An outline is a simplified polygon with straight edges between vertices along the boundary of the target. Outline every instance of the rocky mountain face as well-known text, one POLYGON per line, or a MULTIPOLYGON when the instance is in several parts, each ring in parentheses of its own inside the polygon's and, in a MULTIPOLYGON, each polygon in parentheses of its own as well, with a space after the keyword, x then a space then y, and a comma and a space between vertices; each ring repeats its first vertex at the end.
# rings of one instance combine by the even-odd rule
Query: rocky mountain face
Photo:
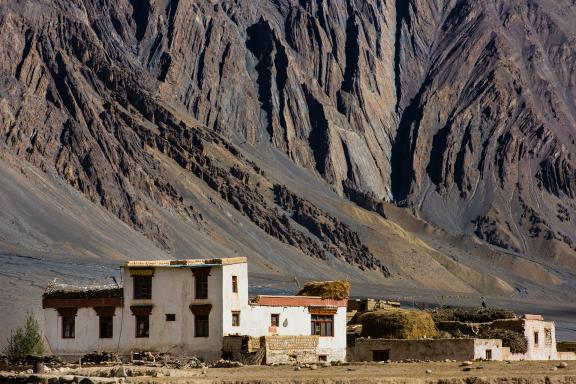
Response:
MULTIPOLYGON (((6 169, 39 169, 40 179, 76 192, 140 234, 164 257, 242 252, 254 255, 258 270, 288 274, 304 273, 306 262, 322 267, 377 282, 395 278, 410 286, 510 293, 529 283, 562 287, 576 268, 576 137, 576 6, 569 0, 506 1, 502 0, 201 0, 17 0, 0 3, 0 152, 6 169), (425 279, 430 272, 447 286, 425 279), (483 256, 463 257, 479 247, 483 256)), ((2 250, 12 253, 50 254, 50 247, 25 246, 12 240, 19 233, 34 243, 36 229, 14 233, 3 229, 2 250)), ((79 233, 90 233, 95 224, 83 222, 79 233)), ((71 254, 87 247, 71 240, 71 254)), ((5 216, 4 227, 14 229, 14 220, 5 216)), ((53 204, 49 193, 44 202, 53 204)))

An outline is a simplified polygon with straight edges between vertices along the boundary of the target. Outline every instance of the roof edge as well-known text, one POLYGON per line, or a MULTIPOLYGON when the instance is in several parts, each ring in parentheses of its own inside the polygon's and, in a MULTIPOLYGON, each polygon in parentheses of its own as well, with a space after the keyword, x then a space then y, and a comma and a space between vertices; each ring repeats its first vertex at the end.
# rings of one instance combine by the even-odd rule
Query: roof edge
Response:
POLYGON ((166 260, 139 260, 141 261, 134 260, 128 261, 123 264, 124 267, 185 267, 190 266, 190 267, 206 265, 226 265, 247 263, 247 257, 232 257, 230 258, 221 258, 199 259, 166 260))

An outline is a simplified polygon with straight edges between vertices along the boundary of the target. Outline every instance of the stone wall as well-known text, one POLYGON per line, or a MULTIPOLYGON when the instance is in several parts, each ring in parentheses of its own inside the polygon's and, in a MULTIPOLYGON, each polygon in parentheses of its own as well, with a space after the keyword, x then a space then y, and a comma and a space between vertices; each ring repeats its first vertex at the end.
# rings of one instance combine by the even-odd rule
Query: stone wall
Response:
POLYGON ((319 336, 266 336, 262 337, 238 336, 225 336, 223 342, 223 351, 225 357, 238 361, 244 361, 247 357, 260 351, 263 353, 263 362, 268 364, 277 363, 285 364, 288 363, 317 363, 322 353, 319 347, 319 336))
POLYGON ((296 362, 303 363, 314 363, 318 362, 320 353, 318 352, 319 340, 319 336, 268 336, 264 338, 266 357, 266 364, 277 363, 292 363, 296 362))

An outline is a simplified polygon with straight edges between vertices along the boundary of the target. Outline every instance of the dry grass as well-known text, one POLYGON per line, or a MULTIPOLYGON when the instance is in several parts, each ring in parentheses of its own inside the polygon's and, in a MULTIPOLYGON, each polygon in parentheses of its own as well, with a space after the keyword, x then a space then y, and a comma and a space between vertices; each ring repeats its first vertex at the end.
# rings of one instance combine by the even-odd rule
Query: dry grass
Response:
POLYGON ((340 300, 349 298, 350 283, 347 281, 324 281, 322 282, 310 282, 306 283, 302 289, 298 293, 298 295, 305 296, 319 296, 325 299, 329 299, 340 300))
POLYGON ((363 313, 358 317, 358 321, 362 324, 362 337, 398 339, 412 339, 431 338, 436 336, 436 329, 431 316, 428 312, 411 310, 393 309, 385 309, 376 311, 363 313))

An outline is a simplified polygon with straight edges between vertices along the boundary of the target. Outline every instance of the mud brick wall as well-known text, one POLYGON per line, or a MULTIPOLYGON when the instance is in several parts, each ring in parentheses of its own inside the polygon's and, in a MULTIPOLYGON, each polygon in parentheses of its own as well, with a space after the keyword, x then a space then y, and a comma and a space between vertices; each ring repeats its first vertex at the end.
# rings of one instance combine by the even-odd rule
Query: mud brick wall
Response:
POLYGON ((378 352, 388 351, 388 359, 392 361, 398 361, 410 359, 441 361, 446 359, 457 360, 471 360, 477 358, 484 358, 486 349, 493 349, 493 359, 498 360, 502 360, 502 348, 500 340, 458 339, 436 339, 414 340, 372 339, 357 339, 354 345, 348 348, 347 356, 349 361, 372 361, 386 355, 378 352))

